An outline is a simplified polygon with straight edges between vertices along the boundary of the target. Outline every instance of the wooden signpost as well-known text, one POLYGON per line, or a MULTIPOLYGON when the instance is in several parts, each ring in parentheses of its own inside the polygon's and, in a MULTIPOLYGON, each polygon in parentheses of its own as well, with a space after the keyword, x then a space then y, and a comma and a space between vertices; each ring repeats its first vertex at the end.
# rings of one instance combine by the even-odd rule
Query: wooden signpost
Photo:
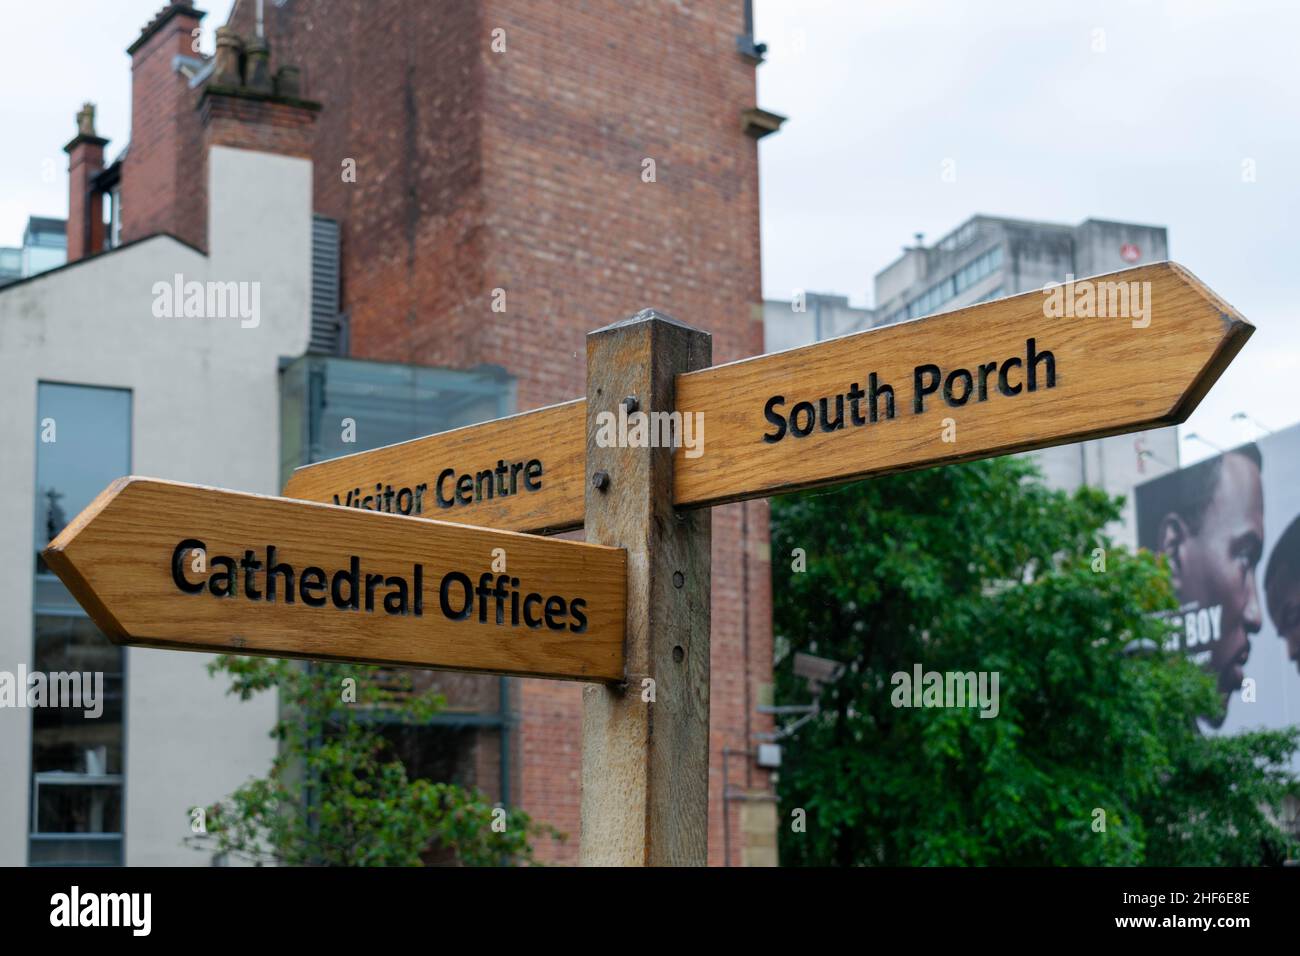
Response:
MULTIPOLYGON (((765 356, 678 374, 673 408, 651 410, 703 417, 702 454, 679 446, 673 468, 673 505, 690 509, 889 473, 1023 451, 1183 422, 1254 329, 1192 274, 1166 261, 1060 287, 1071 295, 1070 315, 1053 315, 1054 296, 1036 291, 765 356), (1074 305, 1090 293, 1092 316, 1074 305)), ((423 517, 534 532, 565 530, 582 526, 587 422, 586 399, 298 468, 284 488, 284 496, 341 504, 386 511, 373 500, 387 488, 420 488, 423 517), (535 489, 495 491, 493 474, 535 461, 535 489)))
POLYGON ((283 489, 283 496, 346 506, 359 510, 413 515, 437 520, 534 533, 563 531, 582 527, 585 478, 585 403, 582 399, 297 468, 283 489))
POLYGON ((709 336, 651 311, 589 334, 587 398, 301 468, 277 499, 137 478, 113 484, 48 547, 46 560, 112 641, 147 646, 347 660, 585 680, 581 857, 583 864, 702 864, 706 863, 709 737, 710 505, 888 473, 1015 452, 1183 422, 1246 341, 1254 328, 1181 266, 1159 263, 713 368, 709 336), (511 533, 562 531, 585 526, 587 544, 511 533), (490 569, 497 548, 504 549, 509 572, 490 569))
POLYGON ((343 660, 583 680, 622 680, 625 616, 623 551, 610 547, 403 518, 384 518, 316 504, 148 479, 127 478, 116 481, 49 545, 44 557, 108 638, 124 644, 202 651, 343 660))
POLYGON ((1191 274, 1173 263, 1159 263, 1076 283, 1108 301, 1126 288, 1129 307, 1119 316, 1059 317, 1047 314, 1054 300, 1040 290, 682 376, 677 381, 677 407, 682 413, 705 412, 708 453, 692 461, 677 455, 673 497, 679 507, 698 507, 907 470, 1012 453, 1183 422, 1252 333, 1253 327, 1191 274), (1132 304, 1140 295, 1145 315, 1134 319, 1132 304))

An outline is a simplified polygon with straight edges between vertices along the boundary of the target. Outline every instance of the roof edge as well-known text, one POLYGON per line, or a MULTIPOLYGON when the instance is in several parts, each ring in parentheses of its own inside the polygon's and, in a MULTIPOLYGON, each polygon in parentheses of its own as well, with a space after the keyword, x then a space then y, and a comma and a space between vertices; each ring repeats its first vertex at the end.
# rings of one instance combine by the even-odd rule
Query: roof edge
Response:
POLYGON ((152 240, 162 238, 170 239, 206 258, 209 256, 205 251, 189 242, 169 232, 157 232, 131 241, 33 275, 22 278, 0 287, 0 295, 20 286, 66 271, 88 262, 101 260, 106 257, 152 240))

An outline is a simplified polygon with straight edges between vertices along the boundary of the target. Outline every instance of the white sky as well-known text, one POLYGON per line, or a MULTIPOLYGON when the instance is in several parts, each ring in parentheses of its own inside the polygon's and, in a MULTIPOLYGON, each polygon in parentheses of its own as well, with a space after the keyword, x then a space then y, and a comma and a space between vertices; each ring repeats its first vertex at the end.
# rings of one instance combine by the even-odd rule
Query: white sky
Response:
MULTIPOLYGON (((759 106, 790 116, 785 128, 760 144, 764 289, 767 297, 788 299, 794 289, 848 294, 855 304, 869 304, 872 277, 922 231, 932 243, 975 213, 1075 223, 1091 217, 1167 226, 1171 258, 1190 269, 1257 326, 1257 332, 1184 428, 1225 447, 1257 436, 1257 430, 1230 417, 1241 410, 1275 430, 1300 421, 1300 327, 1295 320, 1300 298, 1300 222, 1300 3, 1247 0, 1087 0, 964 0, 756 0, 755 36, 769 45, 769 61, 759 68, 759 106), (956 183, 941 181, 941 163, 956 160, 956 183), (1257 182, 1242 182, 1242 160, 1254 159, 1257 182), (1093 52, 1095 30, 1103 30, 1105 52, 1093 52)), ((1214 453, 1196 441, 1182 441, 1184 463, 1214 453)))
MULTIPOLYGON (((112 140, 105 150, 110 161, 129 139, 131 74, 126 48, 138 37, 140 29, 166 4, 166 0, 0 0, 0 128, 6 137, 0 152, 0 246, 18 246, 29 215, 66 218, 68 202, 67 157, 62 148, 76 133, 76 113, 84 101, 95 102, 97 133, 112 140)), ((207 11, 200 48, 211 53, 215 28, 225 22, 234 0, 198 0, 197 7, 207 11)))
MULTIPOLYGON (((1184 428, 1227 446, 1258 434, 1229 416, 1242 410, 1275 430, 1300 421, 1294 386, 1300 379, 1296 221, 1300 216, 1300 5, 1291 0, 1089 0, 1088 4, 1046 0, 756 0, 756 34, 770 49, 759 75, 759 106, 791 116, 784 129, 760 145, 764 290, 769 297, 788 298, 794 288, 846 294, 857 304, 869 303, 872 276, 920 232, 933 242, 976 212, 1073 223, 1093 217, 1167 226, 1171 253, 1259 327, 1253 338, 1184 428), (940 180, 941 163, 956 161, 956 183, 940 180), (1257 181, 1242 182, 1243 160, 1254 160, 1257 181)), ((65 144, 75 132, 75 112, 87 98, 97 103, 97 125, 112 157, 129 136, 129 44, 164 0, 0 0, 4 27, 0 42, 0 129, 0 245, 18 245, 28 215, 67 215, 65 144)), ((225 20, 233 0, 209 0, 202 47, 212 50, 211 31, 225 20)), ((1196 442, 1182 443, 1185 463, 1212 452, 1196 442)))

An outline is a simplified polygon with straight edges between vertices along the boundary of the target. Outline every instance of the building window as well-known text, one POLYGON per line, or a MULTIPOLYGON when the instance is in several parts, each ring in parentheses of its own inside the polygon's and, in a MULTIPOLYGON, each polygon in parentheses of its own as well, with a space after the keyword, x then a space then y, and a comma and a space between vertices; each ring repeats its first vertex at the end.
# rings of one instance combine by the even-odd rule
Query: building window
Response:
POLYGON ((122 227, 121 206, 121 191, 120 186, 115 186, 106 195, 108 210, 107 248, 115 248, 121 245, 121 231, 122 227))
POLYGON ((29 862, 33 865, 120 865, 123 861, 124 731, 124 653, 99 632, 59 580, 51 574, 39 555, 45 545, 111 481, 131 472, 131 391, 48 383, 38 384, 35 518, 34 522, 33 651, 29 674, 44 674, 48 688, 56 684, 51 675, 70 675, 58 681, 59 685, 80 688, 80 706, 53 706, 70 701, 49 699, 45 706, 33 707, 29 827, 29 862))
POLYGON ((442 369, 308 354, 284 365, 281 386, 282 482, 300 465, 326 460, 508 415, 514 406, 514 380, 501 368, 486 366, 471 370, 442 369))
MULTIPOLYGON (((468 370, 423 367, 309 354, 284 365, 281 384, 281 431, 282 483, 299 466, 502 417, 515 411, 515 380, 502 368, 489 366, 468 370)), ((446 698, 446 708, 424 726, 389 726, 383 734, 412 777, 455 782, 478 788, 506 805, 511 804, 517 748, 511 745, 515 720, 511 678, 402 669, 415 690, 435 689, 446 698)), ((380 669, 374 678, 383 682, 389 673, 380 669)))
POLYGON ((22 273, 24 277, 30 277, 60 266, 66 263, 66 221, 39 217, 30 217, 24 233, 22 251, 22 273))
POLYGON ((938 243, 938 248, 945 252, 953 252, 958 250, 976 239, 978 234, 978 227, 976 221, 969 221, 938 243))
POLYGON ((890 316, 888 322, 893 323, 932 314, 940 307, 1001 267, 1003 255, 1002 246, 995 246, 974 259, 955 273, 933 285, 890 316))

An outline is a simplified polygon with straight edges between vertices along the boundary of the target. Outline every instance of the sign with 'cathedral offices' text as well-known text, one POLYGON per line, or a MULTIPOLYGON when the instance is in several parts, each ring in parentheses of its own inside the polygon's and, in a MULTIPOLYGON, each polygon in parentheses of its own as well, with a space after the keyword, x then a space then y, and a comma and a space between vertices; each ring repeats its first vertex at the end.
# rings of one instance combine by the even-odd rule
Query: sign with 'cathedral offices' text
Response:
POLYGON ((589 680, 622 679, 625 606, 623 550, 602 546, 409 519, 385 519, 333 507, 149 479, 127 478, 110 485, 46 550, 45 558, 105 634, 115 641, 143 646, 406 665, 589 680))
MULTIPOLYGON (((625 551, 511 532, 580 527, 585 514, 588 398, 579 400, 298 469, 279 499, 142 479, 123 479, 109 488, 49 546, 47 561, 110 638, 130 644, 370 662, 613 682, 624 680, 625 551), (490 521, 511 531, 469 526, 490 521)), ((1090 294, 1090 308, 1062 309, 1060 290, 1026 294, 784 352, 676 375, 673 408, 659 415, 695 424, 691 446, 672 450, 671 495, 675 508, 689 509, 891 472, 1035 448, 1183 420, 1249 336, 1252 327, 1190 274, 1169 262, 1072 284, 1064 295, 1090 294), (1119 302, 1140 303, 1141 317, 1109 314, 1119 302)), ((626 432, 631 397, 618 401, 618 434, 626 432)))
MULTIPOLYGON (((44 558, 107 636, 119 643, 167 648, 317 658, 590 681, 583 694, 581 805, 583 863, 700 865, 706 860, 710 767, 710 593, 711 505, 1179 422, 1190 413, 1253 331, 1251 325, 1180 266, 1162 263, 796 349, 713 368, 709 335, 649 310, 588 334, 587 398, 299 469, 279 499, 139 478, 119 479, 45 549, 44 558), (606 546, 513 533, 577 528, 606 546)), ((1279 570, 1278 603, 1289 622, 1290 576, 1279 570)))

